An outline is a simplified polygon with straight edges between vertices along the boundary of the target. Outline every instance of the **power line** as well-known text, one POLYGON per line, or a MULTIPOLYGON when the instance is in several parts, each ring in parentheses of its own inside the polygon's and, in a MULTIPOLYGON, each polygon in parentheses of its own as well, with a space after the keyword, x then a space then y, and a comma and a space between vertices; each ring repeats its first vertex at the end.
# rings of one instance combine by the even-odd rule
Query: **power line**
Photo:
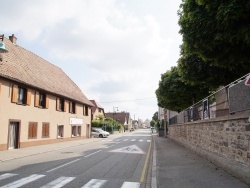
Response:
POLYGON ((98 103, 111 103, 124 102, 136 101, 143 100, 154 99, 157 97, 150 97, 148 98, 137 99, 129 100, 116 101, 112 101, 100 102, 98 103))

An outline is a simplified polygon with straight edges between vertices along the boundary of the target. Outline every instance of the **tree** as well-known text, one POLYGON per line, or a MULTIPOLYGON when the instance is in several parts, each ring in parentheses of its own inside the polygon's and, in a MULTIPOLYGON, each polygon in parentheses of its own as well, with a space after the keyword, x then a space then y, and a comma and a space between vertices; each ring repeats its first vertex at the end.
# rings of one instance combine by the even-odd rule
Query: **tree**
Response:
POLYGON ((240 77, 248 73, 250 69, 250 65, 249 61, 250 57, 250 4, 250 0, 229 0, 225 1, 217 0, 210 1, 210 0, 184 0, 179 11, 179 24, 181 28, 180 31, 183 37, 183 46, 186 52, 196 56, 204 62, 207 66, 225 68, 235 74, 234 77, 240 77))
POLYGON ((180 58, 179 57, 178 63, 178 67, 179 73, 182 78, 183 81, 189 84, 194 85, 198 83, 203 84, 210 88, 210 90, 214 90, 218 88, 220 86, 229 84, 232 81, 237 79, 238 77, 235 73, 227 68, 214 66, 210 61, 206 62, 201 59, 197 54, 185 53, 184 52, 180 58))
POLYGON ((153 127, 155 126, 156 122, 156 121, 152 119, 150 122, 150 126, 153 127))
POLYGON ((209 95, 209 89, 205 86, 202 84, 198 84, 192 85, 184 82, 179 74, 178 69, 177 67, 173 67, 168 71, 164 74, 162 74, 158 89, 156 91, 158 106, 171 110, 180 112, 181 111, 195 103, 208 95, 209 95))
POLYGON ((158 111, 156 111, 153 116, 152 119, 156 121, 158 121, 158 111))

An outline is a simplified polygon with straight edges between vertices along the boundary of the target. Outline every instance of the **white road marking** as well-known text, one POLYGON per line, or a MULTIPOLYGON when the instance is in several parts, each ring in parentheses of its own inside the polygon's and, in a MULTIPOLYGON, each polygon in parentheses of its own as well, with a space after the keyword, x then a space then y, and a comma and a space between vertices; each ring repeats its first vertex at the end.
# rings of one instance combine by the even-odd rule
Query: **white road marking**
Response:
POLYGON ((124 153, 139 154, 145 154, 144 151, 137 146, 135 145, 130 145, 132 146, 128 146, 113 150, 109 151, 110 152, 124 153))
POLYGON ((65 164, 52 169, 45 172, 51 172, 58 169, 70 164, 75 162, 81 159, 77 159, 75 160, 65 164))
POLYGON ((142 138, 141 140, 140 138, 139 142, 143 142, 142 138))
POLYGON ((151 142, 151 140, 147 140, 147 142, 151 142))
POLYGON ((136 182, 124 182, 121 188, 140 188, 140 183, 136 182))
POLYGON ((135 141, 137 139, 133 139, 130 141, 135 141))
POLYGON ((85 156, 83 157, 88 157, 97 153, 101 151, 102 150, 99 150, 95 152, 85 156))
POLYGON ((0 177, 0 180, 6 179, 17 175, 18 174, 8 173, 4 173, 6 174, 2 174, 0 177))
POLYGON ((115 145, 109 145, 111 146, 107 146, 106 148, 109 148, 115 145))
POLYGON ((114 141, 120 141, 122 139, 117 139, 114 141))
POLYGON ((3 186, 0 188, 17 188, 29 183, 41 178, 45 176, 46 175, 41 175, 35 174, 30 176, 29 176, 25 178, 23 178, 19 180, 13 182, 9 184, 3 186))
POLYGON ((75 177, 62 177, 58 178, 55 180, 41 187, 42 188, 60 188, 67 184, 68 183, 75 179, 75 177))
POLYGON ((128 139, 124 139, 123 141, 128 141, 128 139))
POLYGON ((93 179, 90 181, 81 188, 99 188, 108 180, 105 180, 93 179))

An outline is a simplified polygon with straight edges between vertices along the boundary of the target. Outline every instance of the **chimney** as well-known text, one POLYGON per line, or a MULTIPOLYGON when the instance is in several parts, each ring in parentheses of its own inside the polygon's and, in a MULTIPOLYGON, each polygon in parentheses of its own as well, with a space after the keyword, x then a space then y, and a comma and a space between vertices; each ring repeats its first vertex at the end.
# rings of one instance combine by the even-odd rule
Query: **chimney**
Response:
POLYGON ((16 45, 17 38, 13 35, 15 34, 12 34, 12 36, 9 36, 9 39, 12 43, 16 45))

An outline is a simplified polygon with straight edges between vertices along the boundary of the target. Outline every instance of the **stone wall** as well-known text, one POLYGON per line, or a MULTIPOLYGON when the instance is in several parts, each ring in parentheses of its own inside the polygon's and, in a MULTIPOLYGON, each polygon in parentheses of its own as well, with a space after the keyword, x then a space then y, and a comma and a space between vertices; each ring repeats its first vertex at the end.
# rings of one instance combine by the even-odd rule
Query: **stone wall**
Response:
MULTIPOLYGON (((250 112, 249 111, 242 113, 224 117, 199 121, 191 122, 183 124, 173 125, 168 127, 169 131, 169 137, 174 139, 184 145, 189 146, 189 148, 195 151, 203 151, 205 157, 208 157, 208 154, 214 158, 214 156, 222 157, 228 161, 237 163, 239 166, 246 167, 247 173, 249 173, 248 178, 250 177, 250 112)), ((229 170, 233 172, 233 169, 229 170)))

